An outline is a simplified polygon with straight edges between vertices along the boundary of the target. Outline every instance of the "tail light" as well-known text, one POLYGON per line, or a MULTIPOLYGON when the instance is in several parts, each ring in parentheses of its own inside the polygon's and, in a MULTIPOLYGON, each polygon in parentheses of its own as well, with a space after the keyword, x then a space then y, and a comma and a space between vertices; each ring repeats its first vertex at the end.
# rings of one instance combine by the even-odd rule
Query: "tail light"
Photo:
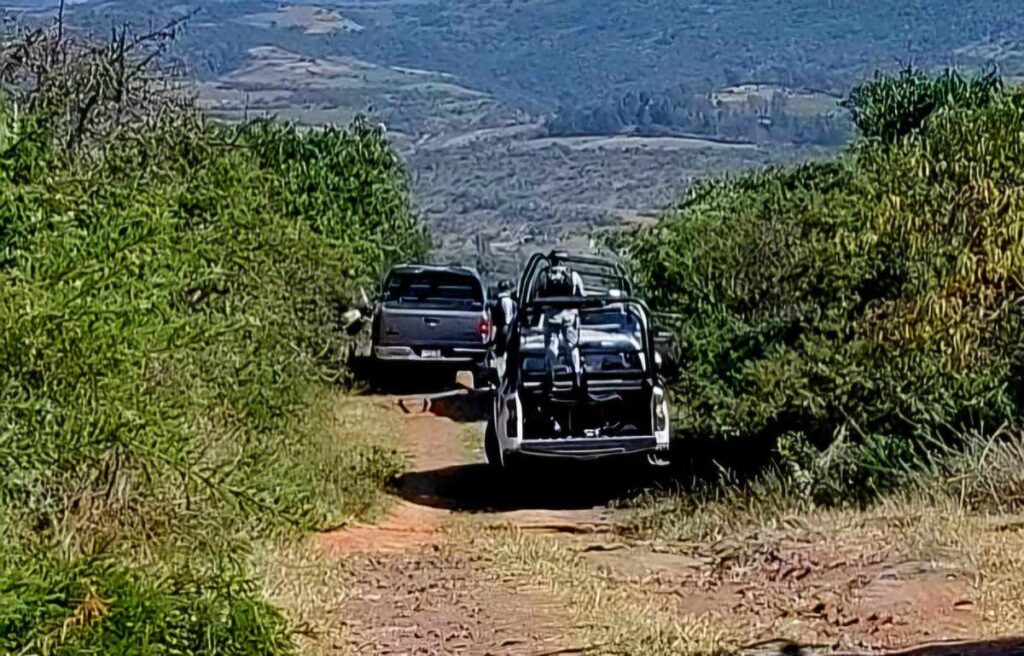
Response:
POLYGON ((665 430, 667 423, 667 419, 664 402, 664 393, 660 388, 655 388, 652 398, 652 405, 654 424, 654 431, 659 432, 665 430))
POLYGON ((477 332, 483 342, 486 343, 490 341, 492 337, 493 324, 489 319, 481 318, 478 323, 477 328, 477 332))

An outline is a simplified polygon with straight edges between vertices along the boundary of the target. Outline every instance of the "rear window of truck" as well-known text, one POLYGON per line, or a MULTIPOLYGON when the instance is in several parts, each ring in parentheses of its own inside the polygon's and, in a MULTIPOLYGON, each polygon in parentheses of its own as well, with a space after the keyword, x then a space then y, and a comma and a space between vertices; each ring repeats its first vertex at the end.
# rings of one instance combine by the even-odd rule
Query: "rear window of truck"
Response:
POLYGON ((436 309, 469 310, 477 311, 483 309, 484 301, 483 289, 479 280, 472 275, 455 272, 426 271, 422 272, 395 272, 390 275, 385 285, 384 296, 385 303, 413 308, 436 309))

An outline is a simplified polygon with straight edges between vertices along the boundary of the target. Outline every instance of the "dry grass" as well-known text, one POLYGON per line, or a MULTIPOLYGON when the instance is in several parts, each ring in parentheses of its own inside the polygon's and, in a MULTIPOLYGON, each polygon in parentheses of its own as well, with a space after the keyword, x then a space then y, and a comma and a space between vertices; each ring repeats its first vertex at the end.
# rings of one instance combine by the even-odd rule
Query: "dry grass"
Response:
MULTIPOLYGON (((292 622, 294 641, 302 654, 313 655, 335 653, 345 632, 339 611, 347 597, 348 573, 344 564, 310 543, 309 539, 285 539, 262 545, 257 555, 263 577, 264 596, 292 622)), ((323 441, 323 458, 328 462, 336 460, 338 454, 355 457, 378 448, 395 449, 400 448, 401 418, 388 405, 374 399, 339 395, 333 395, 322 400, 316 409, 327 414, 325 425, 329 427, 331 438, 323 441)), ((392 500, 373 482, 365 486, 339 477, 335 490, 325 490, 325 497, 347 507, 353 506, 351 495, 360 497, 359 516, 350 519, 362 521, 383 517, 392 500)))
MULTIPOLYGON (((970 610, 967 636, 980 639, 1024 635, 1024 517, 1002 510, 983 510, 964 501, 982 502, 975 481, 1000 494, 1000 500, 1013 494, 999 483, 1016 479, 1013 472, 992 470, 987 478, 967 471, 962 476, 889 496, 868 508, 816 508, 784 494, 737 495, 700 503, 675 495, 640 502, 625 535, 628 539, 650 541, 708 561, 710 571, 718 571, 723 579, 762 587, 769 595, 778 594, 759 572, 767 555, 785 560, 849 561, 851 567, 813 582, 820 589, 865 572, 872 577, 888 568, 907 563, 927 564, 941 571, 955 572, 964 589, 962 604, 970 610)), ((921 625, 904 628, 899 644, 922 642, 948 627, 948 616, 935 600, 933 609, 924 601, 914 615, 924 617, 921 625)), ((715 621, 720 630, 732 637, 749 632, 754 620, 723 609, 715 621)), ((992 465, 993 452, 1008 466, 1006 449, 996 449, 974 464, 992 465)), ((765 631, 781 626, 765 620, 765 631)), ((906 579, 907 586, 918 585, 913 575, 906 579)), ((799 611, 799 602, 791 602, 790 611, 799 611)))
POLYGON ((919 557, 950 558, 972 575, 971 586, 978 615, 988 636, 1024 635, 1024 519, 1016 515, 994 515, 966 512, 951 504, 944 507, 931 504, 921 508, 909 521, 904 520, 902 536, 906 539, 906 553, 919 557))
POLYGON ((292 623, 292 638, 301 654, 311 656, 334 653, 345 632, 339 612, 347 597, 347 571, 337 562, 305 541, 292 541, 268 546, 259 558, 264 575, 264 593, 269 602, 281 610, 292 623))
POLYGON ((476 551, 493 559, 490 564, 505 576, 530 581, 545 588, 571 610, 576 630, 575 643, 584 653, 665 655, 729 653, 723 628, 708 616, 677 614, 667 601, 648 594, 642 585, 631 584, 614 577, 609 570, 593 565, 580 555, 581 544, 560 537, 531 534, 513 527, 493 527, 485 529, 467 522, 452 528, 452 539, 471 543, 476 551))
POLYGON ((735 651, 747 642, 779 637, 855 650, 895 648, 943 638, 987 639, 1024 634, 1024 516, 1017 515, 1023 459, 1020 441, 1004 434, 999 440, 969 440, 964 451, 946 454, 901 490, 865 508, 825 508, 812 505, 778 475, 745 488, 729 484, 716 493, 649 495, 624 511, 617 536, 596 538, 602 548, 618 552, 605 559, 584 550, 595 541, 525 532, 514 527, 484 528, 478 523, 465 521, 453 530, 453 540, 469 543, 506 577, 540 583, 571 610, 579 633, 576 642, 594 653, 697 654, 735 651), (650 570, 641 577, 630 564, 669 552, 680 563, 668 574, 650 570), (821 599, 828 600, 828 611, 811 618, 806 614, 821 599), (799 580, 787 579, 785 570, 810 565, 799 580), (897 614, 894 625, 877 624, 889 612, 897 614), (762 600, 762 606, 744 604, 749 598, 762 600))
POLYGON ((241 18, 239 22, 262 28, 298 28, 308 35, 321 35, 339 32, 363 32, 364 27, 353 21, 344 17, 340 12, 326 8, 308 5, 296 5, 294 6, 281 7, 275 12, 266 12, 248 15, 241 18))
MULTIPOLYGON (((933 564, 938 572, 956 573, 957 589, 971 612, 952 614, 969 619, 968 636, 979 639, 1024 634, 1024 518, 1010 513, 1016 494, 1021 451, 1013 441, 978 443, 958 456, 945 459, 941 484, 936 469, 925 473, 904 491, 884 498, 868 508, 820 508, 805 501, 779 477, 770 477, 750 489, 727 485, 720 493, 650 495, 624 511, 619 535, 579 536, 540 534, 510 526, 490 526, 473 516, 458 518, 437 537, 448 549, 466 554, 511 587, 525 583, 542 588, 567 609, 575 628, 568 644, 591 654, 730 654, 744 644, 771 636, 811 642, 835 628, 823 627, 822 618, 793 622, 820 595, 843 596, 846 582, 858 577, 874 578, 903 563, 933 564), (664 553, 703 564, 690 569, 685 565, 668 575, 629 573, 622 563, 664 553), (771 604, 753 610, 736 608, 735 590, 754 585, 771 604), (799 582, 780 581, 772 576, 792 563, 815 562, 814 572, 799 582), (613 558, 595 558, 594 543, 600 553, 611 549, 613 558), (830 564, 849 561, 849 566, 830 569, 830 564)), ((297 628, 294 638, 304 654, 322 654, 338 648, 346 634, 339 611, 346 601, 352 575, 344 565, 301 543, 276 543, 263 554, 267 598, 283 609, 297 628)), ((337 440, 392 445, 402 422, 393 412, 369 399, 345 398, 335 404, 337 440)), ((905 625, 875 648, 912 644, 940 635, 950 615, 948 598, 934 597, 945 608, 909 610, 905 625)), ((457 435, 467 453, 477 449, 478 427, 468 424, 457 435)), ((935 577, 908 575, 905 584, 934 594, 935 577)), ((873 638, 862 625, 840 630, 869 641, 873 638)), ((862 604, 853 598, 846 612, 867 614, 862 604)), ((859 644, 848 640, 835 645, 851 649, 859 644)), ((907 589, 892 589, 895 595, 905 595, 907 589)))
MULTIPOLYGON (((801 611, 800 585, 783 592, 768 583, 763 570, 766 554, 790 563, 830 554, 834 563, 849 560, 850 567, 835 571, 836 582, 873 569, 865 564, 879 562, 876 573, 901 563, 927 563, 941 571, 957 572, 967 590, 962 600, 972 612, 966 637, 982 639, 1024 635, 1024 519, 1011 515, 992 515, 964 510, 955 503, 900 496, 866 510, 847 509, 813 510, 768 516, 757 522, 751 514, 738 516, 735 528, 730 530, 726 513, 719 515, 723 522, 714 529, 717 538, 672 543, 672 547, 709 563, 699 575, 762 588, 768 596, 792 595, 792 600, 781 602, 789 613, 801 611)), ((563 564, 547 573, 583 599, 607 596, 605 634, 614 635, 615 644, 629 645, 632 653, 707 653, 715 649, 735 649, 750 636, 800 638, 800 631, 775 618, 746 615, 719 604, 710 615, 673 618, 670 606, 642 581, 622 582, 609 595, 610 576, 568 559, 574 555, 562 553, 563 564)), ((948 616, 935 600, 936 607, 917 609, 922 624, 907 627, 895 642, 904 645, 923 642, 949 628, 948 616)), ((521 564, 542 563, 547 555, 530 544, 530 538, 516 537, 505 541, 507 553, 514 554, 521 564)), ((705 532, 713 522, 706 516, 695 521, 705 532)), ((827 576, 807 587, 830 588, 827 576)), ((545 565, 533 564, 534 572, 543 573, 545 565)), ((547 551, 557 550, 557 543, 550 542, 547 551)), ((918 585, 912 575, 905 585, 918 585)), ((698 589, 686 587, 691 593, 700 594, 698 589)))

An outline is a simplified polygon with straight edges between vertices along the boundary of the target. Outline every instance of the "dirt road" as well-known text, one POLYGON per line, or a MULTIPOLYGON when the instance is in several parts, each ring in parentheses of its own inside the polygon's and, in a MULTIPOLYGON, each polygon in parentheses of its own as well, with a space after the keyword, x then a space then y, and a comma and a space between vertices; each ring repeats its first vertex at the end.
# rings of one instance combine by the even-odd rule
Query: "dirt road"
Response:
POLYGON ((353 582, 352 602, 342 609, 349 632, 348 647, 354 653, 381 654, 559 654, 580 653, 573 646, 572 617, 562 603, 540 586, 504 576, 489 565, 487 555, 476 552, 463 535, 454 535, 461 528, 485 529, 497 524, 538 532, 565 530, 594 531, 606 523, 601 505, 580 501, 570 508, 540 508, 505 497, 502 489, 490 482, 487 470, 467 443, 465 426, 475 427, 474 417, 463 416, 468 399, 459 396, 452 400, 434 402, 430 408, 418 398, 393 399, 396 408, 408 412, 405 439, 413 469, 398 482, 398 497, 388 517, 377 525, 355 527, 322 536, 322 547, 330 552, 345 554, 353 582))
POLYGON ((390 515, 378 525, 353 527, 321 537, 321 548, 341 557, 349 573, 350 595, 341 611, 348 638, 338 651, 360 654, 446 654, 699 653, 748 647, 755 653, 779 652, 787 638, 820 650, 854 653, 902 649, 928 642, 911 653, 920 656, 960 653, 1022 654, 1021 642, 952 644, 985 634, 967 569, 956 562, 904 560, 889 540, 872 540, 878 533, 862 528, 828 536, 807 526, 782 527, 777 534, 754 536, 739 544, 730 536, 704 544, 661 543, 621 534, 612 502, 644 484, 644 480, 601 467, 539 472, 511 491, 490 478, 472 441, 480 429, 480 404, 468 395, 431 403, 416 398, 387 400, 399 412, 406 411, 404 439, 413 467, 397 484, 397 497, 390 515))

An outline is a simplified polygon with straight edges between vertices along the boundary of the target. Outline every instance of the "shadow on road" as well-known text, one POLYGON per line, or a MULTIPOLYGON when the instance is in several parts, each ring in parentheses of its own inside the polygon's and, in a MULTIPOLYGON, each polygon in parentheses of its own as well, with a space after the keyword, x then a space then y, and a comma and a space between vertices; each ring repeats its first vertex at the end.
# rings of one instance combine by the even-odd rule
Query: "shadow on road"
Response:
MULTIPOLYGON (((514 477, 500 476, 483 464, 453 464, 443 468, 405 473, 396 480, 396 492, 406 500, 419 505, 468 512, 496 512, 522 510, 565 510, 588 509, 629 499, 646 491, 699 489, 710 485, 727 471, 737 482, 755 475, 770 459, 770 454, 755 447, 743 449, 740 454, 730 453, 722 442, 690 440, 673 442, 672 467, 654 468, 642 458, 614 458, 596 461, 556 461, 536 459, 514 477)), ((398 404, 408 414, 428 413, 462 424, 478 424, 482 443, 484 424, 491 415, 492 393, 487 390, 471 390, 456 384, 450 388, 419 394, 399 395, 398 404)))
MULTIPOLYGON (((893 652, 883 652, 888 656, 1024 656, 1024 638, 1008 638, 987 641, 951 642, 936 643, 917 646, 893 652)), ((795 654, 811 654, 812 652, 796 649, 795 654)), ((835 656, 861 656, 858 654, 838 654, 835 656)), ((783 650, 778 653, 788 653, 783 650)))
MULTIPOLYGON (((429 395, 448 392, 464 388, 457 379, 463 367, 457 367, 447 364, 420 363, 415 365, 392 364, 377 362, 367 357, 351 357, 347 364, 354 376, 356 389, 361 389, 363 394, 392 396, 399 395, 429 395)), ((471 376, 469 370, 463 373, 471 376)))
POLYGON ((488 391, 465 390, 465 393, 445 396, 432 399, 430 409, 431 413, 437 416, 448 418, 458 423, 482 423, 488 420, 491 412, 492 402, 492 394, 488 391))
POLYGON ((656 486, 668 476, 657 476, 655 471, 643 463, 618 462, 589 462, 552 464, 540 461, 514 477, 498 476, 483 463, 451 466, 439 469, 405 473, 396 482, 397 492, 404 499, 414 504, 465 512, 496 512, 522 510, 567 510, 590 509, 633 496, 645 489, 656 486))
MULTIPOLYGON (((618 459, 576 462, 537 459, 513 476, 498 475, 484 463, 458 464, 431 470, 407 472, 396 480, 396 492, 405 500, 418 505, 465 512, 497 512, 523 510, 574 510, 589 509, 632 497, 646 490, 673 485, 677 474, 674 470, 653 468, 642 459, 618 459)), ((464 390, 460 393, 432 395, 429 405, 430 414, 465 424, 478 423, 482 441, 483 425, 489 418, 492 399, 491 392, 464 390)))

